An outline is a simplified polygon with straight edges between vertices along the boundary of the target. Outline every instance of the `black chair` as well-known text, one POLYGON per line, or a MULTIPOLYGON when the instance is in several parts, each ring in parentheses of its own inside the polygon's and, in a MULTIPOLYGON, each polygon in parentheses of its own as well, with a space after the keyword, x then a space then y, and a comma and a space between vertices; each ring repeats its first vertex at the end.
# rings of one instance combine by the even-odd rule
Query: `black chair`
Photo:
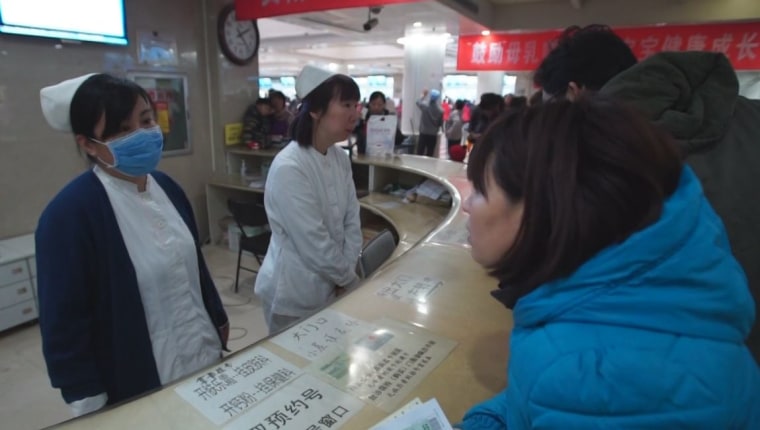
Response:
POLYGON ((385 229, 371 239, 363 249, 360 258, 359 270, 361 278, 367 278, 388 260, 396 249, 397 243, 392 231, 385 229))
POLYGON ((230 199, 228 202, 228 208, 234 219, 240 231, 238 257, 234 292, 238 292, 239 273, 241 269, 254 273, 259 271, 241 266, 241 259, 243 251, 252 253, 261 267, 263 257, 266 255, 272 232, 268 231, 252 236, 247 235, 244 227, 261 227, 268 226, 268 220, 265 209, 264 204, 259 202, 252 202, 238 201, 230 199))

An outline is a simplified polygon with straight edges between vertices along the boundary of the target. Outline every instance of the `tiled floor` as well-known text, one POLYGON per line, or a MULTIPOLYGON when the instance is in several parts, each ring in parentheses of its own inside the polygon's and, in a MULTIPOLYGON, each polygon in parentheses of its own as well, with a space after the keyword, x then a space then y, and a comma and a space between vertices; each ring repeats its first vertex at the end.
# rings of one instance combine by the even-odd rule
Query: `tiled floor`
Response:
MULTIPOLYGON (((50 385, 41 351, 41 342, 38 324, 31 324, 0 334, 0 428, 17 430, 36 429, 52 425, 70 418, 69 411, 57 390, 53 389, 50 385)), ((267 330, 260 303, 253 295, 253 274, 245 271, 241 272, 242 281, 237 295, 233 291, 237 255, 223 248, 215 247, 205 247, 204 252, 209 267, 226 308, 231 324, 229 348, 236 351, 262 338, 267 334, 267 330)), ((255 261, 244 258, 243 266, 257 267, 255 261)))

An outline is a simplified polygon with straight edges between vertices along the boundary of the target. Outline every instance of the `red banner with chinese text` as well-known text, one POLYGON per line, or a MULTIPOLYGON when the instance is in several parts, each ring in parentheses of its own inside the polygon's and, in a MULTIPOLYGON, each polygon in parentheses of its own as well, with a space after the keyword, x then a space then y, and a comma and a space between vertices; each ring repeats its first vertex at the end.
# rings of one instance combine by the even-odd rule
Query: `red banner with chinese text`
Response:
MULTIPOLYGON (((721 52, 727 55, 736 70, 760 70, 760 22, 746 23, 689 25, 670 25, 646 27, 613 29, 617 34, 626 41, 640 60, 657 53, 667 51, 704 51, 721 52)), ((489 36, 460 36, 459 40, 457 70, 464 71, 534 71, 550 50, 550 44, 562 31, 547 31, 535 33, 493 34, 489 36)))
POLYGON ((236 16, 238 20, 252 20, 262 18, 311 12, 360 7, 379 6, 387 5, 416 2, 422 0, 235 0, 236 12, 236 16))

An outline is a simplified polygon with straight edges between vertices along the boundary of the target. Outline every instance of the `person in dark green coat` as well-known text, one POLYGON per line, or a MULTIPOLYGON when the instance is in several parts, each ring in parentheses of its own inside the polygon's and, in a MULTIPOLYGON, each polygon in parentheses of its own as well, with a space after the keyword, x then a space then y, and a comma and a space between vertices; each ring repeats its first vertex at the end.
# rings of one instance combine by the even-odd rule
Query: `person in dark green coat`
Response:
MULTIPOLYGON (((602 26, 594 26, 589 29, 578 29, 564 34, 565 41, 559 41, 537 72, 537 83, 546 90, 552 88, 546 98, 573 98, 580 92, 591 90, 624 101, 646 115, 653 123, 669 132, 676 140, 686 160, 698 177, 710 202, 725 224, 733 253, 744 269, 755 304, 755 317, 760 313, 760 209, 760 102, 739 95, 739 83, 735 72, 725 54, 709 52, 667 52, 656 54, 636 64, 625 65, 630 61, 630 50, 620 38, 617 44, 610 38, 611 31, 602 26), (600 39, 604 39, 607 49, 598 49, 600 39)), ((760 326, 756 323, 746 341, 756 360, 760 363, 760 326)))

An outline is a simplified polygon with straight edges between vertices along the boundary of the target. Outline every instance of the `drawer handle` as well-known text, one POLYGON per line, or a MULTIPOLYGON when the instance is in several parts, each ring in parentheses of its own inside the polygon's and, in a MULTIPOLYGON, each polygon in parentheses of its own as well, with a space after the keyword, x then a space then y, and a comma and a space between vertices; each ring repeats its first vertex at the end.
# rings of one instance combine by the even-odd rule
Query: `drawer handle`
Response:
POLYGON ((26 308, 22 310, 22 314, 25 315, 29 314, 33 312, 33 308, 26 308))
POLYGON ((17 290, 17 293, 20 295, 27 293, 28 289, 25 287, 23 288, 21 288, 17 290))
POLYGON ((13 269, 12 272, 13 275, 17 275, 23 273, 23 268, 21 267, 17 267, 13 269))

